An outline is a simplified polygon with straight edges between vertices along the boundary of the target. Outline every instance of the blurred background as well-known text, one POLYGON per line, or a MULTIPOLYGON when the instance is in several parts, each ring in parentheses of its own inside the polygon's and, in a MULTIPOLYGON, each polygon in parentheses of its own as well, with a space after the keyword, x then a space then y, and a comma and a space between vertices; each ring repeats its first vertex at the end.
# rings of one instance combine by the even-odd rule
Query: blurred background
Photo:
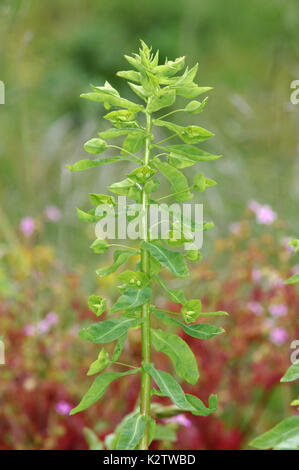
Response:
MULTIPOLYGON (((27 0, 0 0, 0 79, 5 85, 5 105, 0 105, 0 335, 5 337, 6 365, 0 365, 0 448, 87 448, 82 427, 89 426, 102 439, 136 402, 136 387, 116 384, 108 401, 80 415, 68 418, 68 412, 88 387, 91 381, 85 376, 88 365, 97 355, 97 347, 84 344, 77 337, 78 327, 94 319, 86 304, 87 295, 98 292, 113 300, 116 295, 113 276, 99 284, 93 271, 102 263, 88 248, 95 231, 76 219, 75 207, 88 208, 88 192, 105 192, 103 187, 119 178, 120 166, 112 165, 96 171, 70 174, 65 166, 84 157, 83 143, 102 129, 103 106, 79 99, 79 94, 88 90, 89 84, 102 85, 106 79, 125 97, 132 98, 131 92, 115 74, 128 68, 123 55, 137 51, 140 38, 160 51, 161 59, 185 55, 188 66, 199 62, 198 84, 213 87, 207 107, 197 122, 217 134, 207 146, 210 152, 223 154, 224 158, 207 165, 207 175, 219 183, 202 197, 205 218, 214 221, 216 227, 204 238, 203 263, 193 270, 193 282, 186 286, 190 293, 202 296, 207 308, 227 309, 232 315, 225 323, 226 335, 205 345, 189 342, 197 350, 202 374, 196 393, 205 399, 210 392, 219 392, 220 408, 214 417, 205 418, 185 417, 185 421, 166 423, 170 430, 179 429, 179 437, 152 444, 158 448, 198 449, 205 448, 246 448, 250 438, 291 413, 288 403, 295 392, 288 385, 280 386, 279 379, 289 364, 290 342, 299 338, 298 311, 299 297, 295 287, 283 285, 282 281, 295 270, 299 260, 287 245, 288 237, 298 235, 299 175, 298 106, 290 102, 291 82, 299 78, 299 5, 296 0, 206 1, 75 0, 71 2, 27 0)), ((139 338, 132 332, 125 352, 129 359, 138 361, 139 338)))

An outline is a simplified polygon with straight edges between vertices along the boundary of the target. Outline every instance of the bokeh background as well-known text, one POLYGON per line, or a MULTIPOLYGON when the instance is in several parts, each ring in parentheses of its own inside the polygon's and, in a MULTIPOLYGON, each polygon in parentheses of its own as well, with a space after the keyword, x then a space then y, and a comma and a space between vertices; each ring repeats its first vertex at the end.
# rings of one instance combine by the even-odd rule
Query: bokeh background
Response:
MULTIPOLYGON (((220 408, 214 417, 206 419, 186 416, 184 421, 166 423, 169 428, 179 428, 179 439, 165 440, 154 446, 197 449, 206 448, 246 448, 250 438, 293 412, 287 405, 295 391, 279 384, 279 379, 289 364, 290 342, 298 338, 298 290, 282 284, 299 261, 287 246, 288 236, 298 235, 299 178, 298 105, 290 104, 291 82, 299 77, 299 5, 297 0, 205 1, 74 0, 70 2, 27 0, 0 0, 0 78, 6 85, 6 104, 0 106, 0 336, 4 335, 7 365, 0 367, 0 448, 87 448, 82 428, 88 425, 102 439, 135 403, 137 386, 115 385, 108 400, 82 415, 67 418, 68 408, 75 403, 91 382, 85 375, 88 364, 97 354, 96 347, 83 344, 77 337, 77 328, 93 318, 86 306, 86 295, 98 292, 113 300, 116 295, 113 276, 100 284, 93 272, 102 262, 87 249, 94 236, 93 229, 76 220, 75 207, 88 208, 87 192, 103 192, 104 186, 118 178, 121 167, 112 165, 98 171, 70 174, 65 166, 84 156, 83 143, 100 130, 103 107, 78 98, 91 84, 102 85, 106 79, 129 99, 132 94, 114 73, 127 68, 123 55, 137 50, 140 38, 160 51, 161 59, 187 55, 187 65, 199 61, 199 83, 215 87, 199 123, 216 133, 209 146, 209 151, 223 154, 224 158, 208 166, 208 176, 218 181, 218 185, 203 197, 205 217, 214 221, 216 228, 205 237, 202 264, 193 269, 193 282, 186 286, 193 295, 202 295, 207 308, 227 309, 232 315, 225 323, 227 336, 204 345, 192 345, 197 351, 202 374, 197 393, 205 399, 210 392, 219 390, 220 408)), ((126 351, 129 360, 138 360, 139 338, 132 333, 126 351)))

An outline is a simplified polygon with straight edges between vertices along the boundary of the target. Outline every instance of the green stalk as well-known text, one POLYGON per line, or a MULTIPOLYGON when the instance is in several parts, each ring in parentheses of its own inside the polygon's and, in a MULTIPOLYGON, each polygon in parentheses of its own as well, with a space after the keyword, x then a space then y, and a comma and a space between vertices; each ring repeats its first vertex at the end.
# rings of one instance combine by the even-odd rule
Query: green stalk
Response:
MULTIPOLYGON (((140 414, 146 417, 147 422, 144 434, 139 444, 139 450, 148 450, 149 430, 150 407, 151 393, 151 379, 150 375, 141 369, 141 381, 140 404, 140 414)), ((150 319, 150 301, 142 306, 142 319, 143 321, 141 325, 141 351, 142 361, 149 363, 151 359, 150 319)), ((148 239, 149 206, 149 197, 143 188, 142 195, 142 239, 146 242, 148 239)), ((145 147, 144 164, 147 165, 150 158, 150 151, 151 135, 152 121, 150 113, 146 113, 146 138, 145 147)), ((149 275, 150 273, 150 264, 149 253, 145 250, 141 249, 141 271, 149 275)))

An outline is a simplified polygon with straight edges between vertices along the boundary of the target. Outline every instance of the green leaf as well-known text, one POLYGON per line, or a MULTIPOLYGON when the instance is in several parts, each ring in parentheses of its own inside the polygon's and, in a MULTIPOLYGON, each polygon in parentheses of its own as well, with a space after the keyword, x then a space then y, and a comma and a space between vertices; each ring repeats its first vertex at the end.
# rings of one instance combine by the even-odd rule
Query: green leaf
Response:
POLYGON ((151 296, 152 290, 151 286, 148 286, 138 289, 134 287, 127 287, 124 292, 119 298, 110 311, 110 313, 118 312, 119 311, 129 309, 131 310, 140 306, 144 304, 149 300, 151 296))
POLYGON ((135 187, 136 183, 128 178, 125 179, 119 182, 114 183, 111 185, 110 185, 108 189, 112 192, 121 195, 128 195, 130 189, 135 187))
POLYGON ((138 288, 142 288, 149 284, 150 280, 149 276, 145 273, 139 271, 135 271, 127 270, 119 275, 118 274, 118 279, 122 282, 128 286, 138 288))
POLYGON ((156 119, 153 122, 155 125, 165 127, 171 131, 177 134, 185 143, 189 144, 193 144, 201 142, 206 140, 214 135, 213 133, 201 127, 197 126, 191 125, 184 127, 178 125, 167 121, 156 119))
POLYGON ((152 308, 152 311, 156 317, 165 323, 174 325, 178 326, 184 330, 186 334, 192 337, 200 339, 208 339, 216 335, 225 332, 222 328, 217 327, 213 325, 205 324, 200 324, 186 325, 178 320, 170 316, 164 312, 152 308))
POLYGON ((119 432, 118 439, 116 445, 116 450, 131 450, 135 449, 144 433, 145 428, 146 424, 146 418, 137 411, 134 415, 129 417, 123 424, 119 432))
POLYGON ((213 413, 217 410, 218 403, 217 396, 212 394, 209 398, 209 407, 206 407, 202 401, 197 397, 193 395, 189 394, 186 394, 185 396, 191 407, 189 411, 191 411, 193 415, 200 416, 208 416, 213 413))
POLYGON ((184 109, 184 111, 185 111, 191 114, 197 114, 202 112, 208 100, 208 97, 206 97, 202 102, 196 101, 192 101, 188 103, 184 109))
POLYGON ((141 323, 140 319, 121 317, 123 318, 112 319, 99 322, 93 324, 86 328, 81 329, 79 332, 79 338, 90 341, 97 344, 103 343, 107 343, 115 340, 121 337, 127 332, 129 328, 137 326, 141 323))
POLYGON ((299 379, 299 362, 296 362, 290 366, 285 374, 280 381, 283 382, 290 382, 299 379))
POLYGON ((185 254, 185 258, 189 260, 187 261, 193 262, 197 262, 201 260, 202 256, 199 250, 195 249, 197 250, 186 250, 185 254))
POLYGON ((93 159, 84 159, 79 161, 72 165, 67 165, 67 168, 72 172, 74 172, 86 170, 100 165, 112 163, 123 160, 128 160, 130 161, 131 159, 124 156, 115 156, 117 157, 93 159))
POLYGON ((88 299, 88 307, 98 316, 100 316, 106 309, 106 299, 103 299, 102 297, 94 295, 90 295, 88 299))
POLYGON ((174 379, 170 374, 164 371, 156 369, 153 364, 149 364, 143 363, 142 366, 146 373, 150 374, 155 381, 162 393, 163 393, 171 399, 176 406, 183 409, 188 409, 190 406, 181 387, 174 379))
POLYGON ((123 150, 121 153, 126 156, 126 152, 132 153, 136 153, 137 152, 144 146, 145 140, 145 136, 141 134, 135 133, 130 133, 125 139, 123 143, 123 150))
POLYGON ((89 193, 89 196, 92 203, 93 204, 96 206, 104 204, 106 205, 113 206, 113 207, 116 206, 116 202, 113 196, 105 195, 101 194, 89 193))
POLYGON ((202 173, 199 173, 194 176, 193 185, 193 187, 196 191, 201 192, 202 192, 209 187, 213 186, 217 184, 216 182, 210 179, 206 178, 205 177, 202 173))
POLYGON ((91 93, 85 93, 80 95, 80 97, 86 99, 97 102, 103 102, 106 108, 108 109, 111 107, 119 107, 129 109, 133 109, 137 111, 142 111, 143 107, 120 97, 118 92, 114 88, 113 89, 107 81, 104 87, 96 87, 92 86, 93 92, 91 93))
POLYGON ((105 253, 109 248, 109 245, 106 240, 101 238, 97 238, 92 244, 90 247, 94 252, 94 253, 101 254, 105 253))
POLYGON ((140 83, 140 75, 138 72, 131 70, 127 71, 118 71, 116 75, 129 81, 134 81, 132 82, 140 83))
POLYGON ((170 152, 169 163, 177 168, 182 168, 189 167, 193 165, 198 162, 205 161, 212 161, 221 158, 221 155, 214 155, 207 152, 196 147, 189 145, 185 145, 179 144, 181 145, 171 145, 163 147, 164 150, 170 152))
POLYGON ((134 121, 134 120, 136 116, 136 112, 131 110, 116 110, 118 111, 113 111, 105 115, 104 118, 109 121, 115 123, 124 123, 134 121))
POLYGON ((172 251, 165 248, 158 242, 142 242, 142 248, 147 250, 161 265, 165 267, 175 276, 180 278, 188 276, 189 272, 182 254, 178 252, 172 251))
POLYGON ((87 392, 83 397, 80 402, 76 407, 71 410, 70 415, 73 415, 77 413, 85 410, 94 404, 99 400, 100 400, 105 393, 110 383, 119 378, 128 375, 133 374, 139 371, 139 369, 132 370, 125 372, 106 372, 100 375, 95 379, 90 388, 87 392))
POLYGON ((114 252, 113 259, 113 263, 111 266, 98 269, 95 273, 101 278, 106 277, 114 272, 122 265, 132 256, 137 254, 139 252, 128 250, 129 251, 123 250, 117 250, 114 252))
POLYGON ((129 179, 134 181, 142 185, 149 181, 156 173, 156 170, 153 169, 147 165, 144 165, 137 168, 127 175, 129 179))
POLYGON ((299 416, 293 416, 285 419, 270 430, 266 432, 260 436, 254 439, 250 444, 252 446, 259 449, 269 449, 271 448, 275 450, 295 450, 299 448, 299 416))
POLYGON ((85 143, 84 145, 84 149, 89 153, 95 154, 99 154, 105 151, 108 147, 107 143, 103 140, 98 138, 93 138, 85 143))
POLYGON ((296 249, 296 251, 299 251, 299 239, 296 239, 291 237, 289 241, 289 245, 296 249))
POLYGON ((90 210, 92 211, 87 212, 83 211, 80 209, 76 208, 76 210, 78 218, 79 219, 85 222, 90 222, 94 223, 99 221, 103 217, 95 215, 95 209, 90 210))
POLYGON ((158 94, 151 99, 147 107, 147 111, 151 113, 172 105, 175 101, 176 94, 175 90, 168 87, 166 87, 159 90, 158 94))
POLYGON ((196 360, 191 350, 184 340, 175 334, 169 333, 159 329, 151 329, 151 337, 153 346, 157 351, 162 352, 168 356, 171 360, 178 375, 191 384, 195 384, 199 378, 199 374, 196 360))
POLYGON ((131 134, 137 136, 139 135, 143 137, 145 136, 144 130, 137 128, 126 127, 128 128, 122 128, 120 129, 116 128, 112 128, 105 131, 99 133, 99 136, 105 139, 111 139, 120 137, 126 135, 131 134))
POLYGON ((187 201, 193 198, 193 194, 189 191, 189 187, 187 179, 184 174, 183 174, 178 170, 172 166, 165 162, 160 161, 157 157, 151 162, 163 175, 171 184, 171 191, 174 195, 173 196, 176 201, 183 202, 187 201))
POLYGON ((127 334, 126 332, 124 335, 119 338, 113 352, 112 359, 112 363, 116 362, 119 358, 122 352, 124 347, 127 334))
POLYGON ((98 373, 104 369, 110 364, 109 355, 105 350, 106 349, 102 348, 99 354, 97 359, 91 364, 87 373, 88 376, 90 376, 98 373))
POLYGON ((103 450, 104 448, 102 443, 97 436, 94 431, 86 427, 84 428, 83 429, 84 435, 89 447, 89 450, 103 450))
POLYGON ((177 74, 184 66, 185 62, 185 57, 180 57, 173 61, 165 61, 165 64, 156 66, 153 71, 156 74, 161 77, 172 77, 172 76, 177 74))
POLYGON ((153 440, 164 440, 172 442, 175 442, 177 439, 176 432, 168 426, 165 426, 158 424, 156 426, 154 435, 153 440))
POLYGON ((176 91, 177 95, 183 96, 184 97, 188 99, 193 99, 204 93, 205 93, 213 89, 212 87, 199 87, 194 84, 193 85, 187 86, 175 86, 176 91))
POLYGON ((180 304, 184 304, 186 301, 184 293, 182 290, 170 289, 166 286, 164 282, 156 275, 154 275, 154 278, 157 283, 167 292, 169 299, 173 302, 180 304))
POLYGON ((294 284, 299 282, 299 273, 297 274, 296 274, 287 279, 287 280, 283 283, 287 285, 290 284, 294 284))
POLYGON ((202 305, 201 301, 196 299, 197 300, 190 300, 184 304, 181 310, 181 312, 186 322, 187 323, 194 322, 199 317, 201 313, 202 305))

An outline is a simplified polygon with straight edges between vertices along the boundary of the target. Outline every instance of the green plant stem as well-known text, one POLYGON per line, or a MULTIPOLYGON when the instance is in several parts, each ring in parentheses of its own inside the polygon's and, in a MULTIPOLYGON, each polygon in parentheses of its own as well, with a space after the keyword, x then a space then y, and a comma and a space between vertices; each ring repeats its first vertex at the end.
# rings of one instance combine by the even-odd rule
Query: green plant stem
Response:
MULTIPOLYGON (((139 446, 140 450, 148 450, 149 425, 151 392, 151 376, 142 369, 141 370, 141 381, 140 404, 140 414, 146 417, 147 422, 144 434, 140 441, 139 446)), ((151 349, 150 326, 150 301, 142 306, 142 319, 143 321, 141 325, 141 350, 142 361, 149 363, 151 360, 151 349)), ((149 196, 143 188, 142 195, 142 239, 147 242, 148 238, 149 206, 149 196)), ((146 112, 146 136, 144 162, 145 165, 149 164, 150 154, 152 119, 150 114, 146 112)), ((143 249, 141 251, 141 271, 149 275, 150 273, 150 264, 149 253, 143 249)))

